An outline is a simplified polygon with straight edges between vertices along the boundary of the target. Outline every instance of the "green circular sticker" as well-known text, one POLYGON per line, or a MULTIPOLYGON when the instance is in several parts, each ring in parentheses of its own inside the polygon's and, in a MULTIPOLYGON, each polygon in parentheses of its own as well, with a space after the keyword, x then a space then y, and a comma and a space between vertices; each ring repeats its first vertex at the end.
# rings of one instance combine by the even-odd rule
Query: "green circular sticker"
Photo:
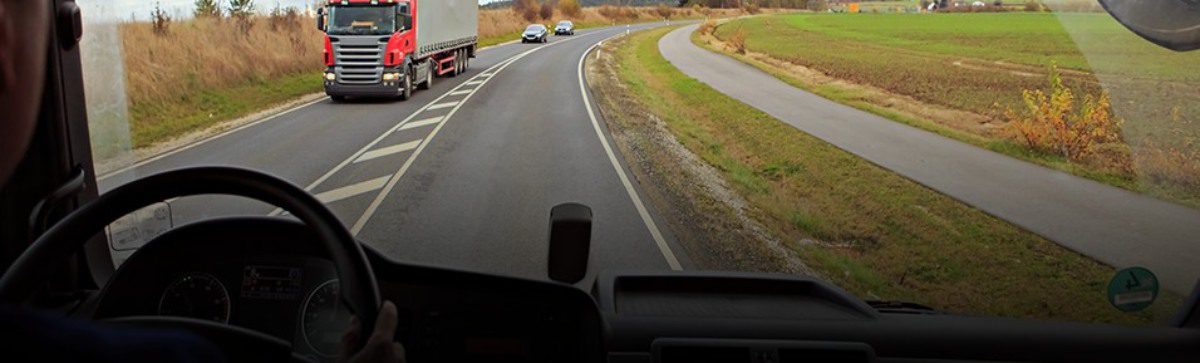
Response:
POLYGON ((1119 310, 1126 312, 1140 311, 1151 305, 1156 298, 1159 291, 1159 284, 1155 275, 1147 269, 1140 267, 1130 267, 1117 272, 1108 285, 1107 295, 1110 303, 1119 310))

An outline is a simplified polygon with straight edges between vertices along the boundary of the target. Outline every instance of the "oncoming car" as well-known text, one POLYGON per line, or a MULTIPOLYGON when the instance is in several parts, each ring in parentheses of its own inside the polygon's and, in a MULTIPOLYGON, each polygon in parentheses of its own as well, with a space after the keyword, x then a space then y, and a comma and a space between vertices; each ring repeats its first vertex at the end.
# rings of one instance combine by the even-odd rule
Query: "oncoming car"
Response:
POLYGON ((568 20, 562 20, 555 26, 554 35, 574 35, 575 31, 574 23, 568 20))
POLYGON ((538 24, 534 24, 528 26, 522 34, 521 43, 546 43, 548 40, 548 30, 544 25, 538 24))

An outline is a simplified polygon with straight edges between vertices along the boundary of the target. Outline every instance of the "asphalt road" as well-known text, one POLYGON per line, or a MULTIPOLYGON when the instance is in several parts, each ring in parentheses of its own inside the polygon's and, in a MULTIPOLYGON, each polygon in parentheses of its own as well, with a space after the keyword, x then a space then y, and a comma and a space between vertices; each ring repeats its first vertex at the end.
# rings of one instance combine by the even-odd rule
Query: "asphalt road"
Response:
MULTIPOLYGON (((592 207, 594 215, 591 271, 680 269, 690 264, 671 238, 658 230, 653 211, 644 206, 620 158, 614 155, 602 119, 590 109, 579 68, 585 52, 600 41, 627 30, 623 27, 581 31, 573 37, 553 37, 549 44, 509 44, 481 50, 466 73, 454 78, 436 78, 432 90, 419 91, 408 101, 353 101, 336 104, 325 98, 118 171, 99 180, 103 191, 139 177, 184 166, 233 165, 265 171, 306 187, 326 203, 360 239, 389 256, 401 260, 545 280, 549 210, 562 202, 579 202, 592 207)), ((270 205, 230 197, 204 196, 170 201, 175 225, 217 216, 277 214, 270 205)))
POLYGON ((918 129, 831 101, 791 86, 759 70, 731 58, 702 49, 688 40, 696 25, 673 30, 657 44, 665 58, 684 73, 705 83, 719 91, 765 112, 803 131, 924 185, 1047 238, 1075 251, 1116 267, 1143 266, 1153 271, 1165 287, 1180 293, 1189 293, 1200 274, 1200 211, 1131 192, 1019 160, 918 129))

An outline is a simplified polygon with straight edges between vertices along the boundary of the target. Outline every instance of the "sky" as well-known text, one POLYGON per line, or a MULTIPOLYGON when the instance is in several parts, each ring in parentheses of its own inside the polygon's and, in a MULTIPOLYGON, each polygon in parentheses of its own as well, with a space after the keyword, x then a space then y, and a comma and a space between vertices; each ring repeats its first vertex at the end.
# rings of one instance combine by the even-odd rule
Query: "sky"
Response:
MULTIPOLYGON (((156 2, 160 3, 163 9, 173 16, 182 17, 189 16, 193 8, 194 0, 160 0, 156 1, 146 0, 77 0, 86 18, 93 20, 111 20, 116 19, 127 20, 133 17, 143 20, 147 20, 156 2)), ((301 8, 320 0, 255 0, 256 7, 260 10, 268 10, 278 5, 285 7, 293 6, 301 8)), ((481 5, 496 0, 478 0, 481 5)), ((225 0, 220 1, 226 4, 225 0)))

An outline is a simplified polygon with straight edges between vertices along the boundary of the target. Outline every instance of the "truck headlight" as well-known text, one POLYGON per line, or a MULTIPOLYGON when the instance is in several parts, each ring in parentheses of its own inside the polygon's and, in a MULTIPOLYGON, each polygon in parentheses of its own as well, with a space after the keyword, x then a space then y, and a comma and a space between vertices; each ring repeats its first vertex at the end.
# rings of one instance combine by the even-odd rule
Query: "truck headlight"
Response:
POLYGON ((383 80, 388 81, 395 80, 396 78, 396 74, 390 73, 384 73, 383 76, 383 80))
POLYGON ((326 73, 325 75, 325 79, 329 81, 333 81, 336 80, 336 75, 333 73, 326 73))

